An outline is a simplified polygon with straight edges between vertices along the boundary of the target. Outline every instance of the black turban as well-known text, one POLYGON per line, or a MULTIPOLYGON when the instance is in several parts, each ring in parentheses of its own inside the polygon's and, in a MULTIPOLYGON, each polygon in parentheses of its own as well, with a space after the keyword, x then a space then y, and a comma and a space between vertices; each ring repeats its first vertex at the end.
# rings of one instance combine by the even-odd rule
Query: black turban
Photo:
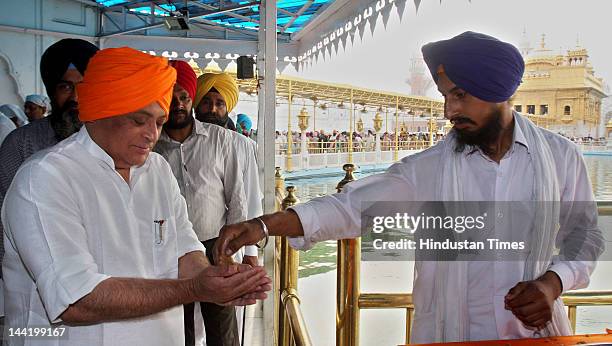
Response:
POLYGON ((48 95, 53 98, 56 86, 63 76, 71 64, 83 75, 90 58, 99 50, 96 46, 89 42, 81 39, 62 39, 47 48, 43 54, 41 59, 40 68, 42 79, 48 95))
POLYGON ((444 72, 453 83, 470 94, 484 101, 497 103, 507 101, 514 93, 520 84, 525 68, 524 61, 518 49, 510 44, 484 34, 468 31, 450 39, 429 43, 422 47, 423 56, 433 78, 437 83, 437 68, 443 64, 444 72))

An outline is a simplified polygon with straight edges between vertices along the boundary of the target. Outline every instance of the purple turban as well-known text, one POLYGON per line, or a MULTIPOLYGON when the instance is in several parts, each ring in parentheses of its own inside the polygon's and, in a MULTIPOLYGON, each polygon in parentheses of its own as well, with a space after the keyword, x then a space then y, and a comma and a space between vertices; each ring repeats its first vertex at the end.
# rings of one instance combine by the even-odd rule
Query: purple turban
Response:
POLYGON ((433 78, 437 83, 437 72, 438 66, 443 65, 444 71, 450 80, 460 88, 472 95, 484 101, 497 103, 507 101, 514 93, 520 84, 525 67, 523 58, 517 48, 510 44, 484 34, 468 31, 450 39, 428 43, 422 47, 423 56, 433 78))

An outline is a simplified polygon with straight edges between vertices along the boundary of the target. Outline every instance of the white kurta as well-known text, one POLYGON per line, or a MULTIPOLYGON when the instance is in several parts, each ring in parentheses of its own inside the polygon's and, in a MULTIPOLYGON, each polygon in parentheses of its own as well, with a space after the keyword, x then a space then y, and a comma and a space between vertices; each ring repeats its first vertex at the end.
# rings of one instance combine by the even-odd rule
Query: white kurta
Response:
MULTIPOLYGON (((442 150, 440 145, 403 159, 389 168, 387 172, 355 181, 346 186, 343 193, 314 199, 292 208, 297 212, 304 228, 304 237, 290 239, 291 246, 308 249, 316 242, 331 239, 358 237, 361 231, 361 201, 433 201, 437 199, 435 187, 442 150)), ((510 288, 523 279, 524 263, 520 261, 499 261, 493 262, 475 261, 468 264, 468 294, 469 336, 471 340, 501 339, 533 337, 535 333, 528 329, 509 311, 504 308, 504 298, 510 288)), ((519 126, 515 124, 514 141, 509 151, 498 164, 479 151, 466 149, 462 155, 463 164, 460 174, 466 201, 529 201, 533 199, 534 170, 526 140, 519 126)), ((553 152, 560 187, 562 203, 593 201, 593 194, 582 155, 574 144, 559 136, 546 131, 545 136, 553 152)), ((435 267, 435 262, 418 262, 419 271, 413 286, 413 295, 415 310, 412 339, 413 343, 434 343, 435 305, 433 287, 435 267)), ((600 253, 603 248, 601 234, 596 224, 596 208, 582 211, 588 215, 579 229, 568 226, 562 213, 557 243, 563 247, 563 241, 575 237, 585 240, 582 250, 588 253, 600 253)), ((562 282, 564 291, 586 287, 596 262, 587 261, 553 261, 548 269, 558 274, 562 282)), ((512 225, 512 229, 496 229, 496 233, 501 234, 532 228, 534 212, 525 207, 524 214, 500 225, 512 225)), ((501 221, 506 215, 501 211, 494 216, 501 221)))
MULTIPOLYGON (((178 259, 186 253, 205 250, 197 238, 188 219, 186 205, 172 172, 166 161, 156 153, 152 153, 141 167, 133 167, 130 172, 130 184, 126 183, 114 168, 113 160, 90 138, 84 126, 80 132, 50 149, 37 153, 22 165, 9 188, 2 211, 6 251, 3 263, 6 321, 8 327, 47 326, 52 322, 61 324, 60 316, 68 306, 88 294, 102 281, 110 277, 128 277, 158 279, 178 279, 178 259), (165 220, 161 235, 156 221, 165 220)), ((68 339, 8 339, 11 345, 148 345, 179 345, 184 343, 182 305, 159 313, 138 319, 67 328, 68 339)))
MULTIPOLYGON (((243 221, 262 215, 262 194, 259 184, 256 157, 256 144, 245 136, 219 126, 201 122, 196 120, 191 135, 182 143, 173 140, 163 131, 154 150, 163 156, 168 161, 179 184, 182 193, 186 200, 190 219, 200 240, 204 241, 217 237, 220 230, 224 225, 243 221)), ((257 247, 247 246, 244 253, 249 256, 257 256, 257 247)))

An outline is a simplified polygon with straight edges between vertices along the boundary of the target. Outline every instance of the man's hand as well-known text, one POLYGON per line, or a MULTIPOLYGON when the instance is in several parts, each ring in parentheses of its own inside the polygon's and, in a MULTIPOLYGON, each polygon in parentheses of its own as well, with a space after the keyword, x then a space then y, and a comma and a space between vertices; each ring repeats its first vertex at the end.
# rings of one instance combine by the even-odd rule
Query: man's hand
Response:
POLYGON ((247 265, 240 264, 238 265, 230 265, 210 266, 201 271, 196 277, 192 279, 192 289, 196 296, 196 301, 210 302, 221 305, 250 305, 255 303, 259 299, 264 299, 268 296, 264 293, 271 289, 271 280, 267 276, 263 267, 259 267, 253 268, 247 265))
POLYGON ((219 236, 215 244, 213 251, 213 255, 216 263, 222 263, 223 259, 232 255, 245 245, 253 245, 266 236, 257 220, 251 220, 240 223, 224 226, 219 233, 219 236))
POLYGON ((513 313, 525 326, 537 329, 541 329, 551 320, 554 307, 554 301, 559 297, 562 292, 562 287, 560 279, 554 272, 548 271, 538 279, 530 281, 520 282, 511 289, 509 291, 505 298, 505 308, 513 313))
POLYGON ((259 266, 258 257, 256 256, 249 256, 245 255, 242 262, 243 264, 247 264, 251 266, 251 267, 255 267, 259 266))

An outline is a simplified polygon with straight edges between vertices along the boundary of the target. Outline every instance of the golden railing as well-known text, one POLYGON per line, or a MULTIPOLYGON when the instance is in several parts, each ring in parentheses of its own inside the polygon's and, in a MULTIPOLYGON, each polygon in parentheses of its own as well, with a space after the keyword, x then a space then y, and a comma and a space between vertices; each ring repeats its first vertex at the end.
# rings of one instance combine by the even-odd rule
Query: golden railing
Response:
MULTIPOLYGON (((338 241, 337 265, 336 346, 359 346, 360 309, 406 309, 405 331, 405 343, 409 344, 410 340, 414 309, 411 293, 361 293, 360 286, 361 238, 338 241)), ((275 294, 280 297, 276 325, 278 345, 312 345, 300 308, 300 300, 297 292, 299 253, 290 247, 286 237, 276 237, 277 255, 275 273, 278 290, 275 294)), ((573 330, 576 331, 577 313, 577 306, 612 306, 612 291, 579 291, 562 294, 563 303, 568 307, 568 314, 573 330)), ((292 186, 286 188, 288 193, 284 198, 284 182, 277 167, 276 182, 276 195, 277 209, 284 209, 297 203, 292 186)), ((345 164, 342 169, 347 173, 337 187, 338 191, 353 179, 354 164, 345 164)), ((612 216, 612 202, 601 202, 597 203, 599 216, 612 216)))
MULTIPOLYGON (((337 318, 336 333, 336 346, 359 346, 359 327, 360 309, 380 309, 401 308, 406 309, 406 324, 405 343, 409 344, 410 340, 414 309, 411 293, 363 293, 359 291, 360 273, 360 239, 341 240, 338 242, 337 277, 337 315, 343 318, 337 318)), ((577 306, 612 306, 612 291, 579 291, 565 293, 562 297, 563 302, 568 308, 568 316, 574 332, 576 331, 577 313, 577 306)), ((600 201, 597 203, 599 216, 612 216, 612 202, 604 202, 600 201)), ((343 186, 354 179, 351 173, 355 167, 351 164, 342 167, 347 173, 345 177, 338 185, 339 192, 343 186)))
MULTIPOLYGON (((380 140, 380 145, 381 151, 406 150, 421 150, 429 148, 431 144, 429 140, 419 139, 421 140, 401 140, 396 143, 393 139, 380 140)), ((306 147, 308 154, 348 153, 349 149, 349 143, 345 141, 312 142, 308 141, 306 147)), ((375 152, 375 142, 369 142, 364 140, 363 142, 358 142, 354 141, 352 144, 353 148, 353 152, 375 152)), ((277 142, 275 145, 275 153, 278 155, 288 155, 288 142, 277 142)), ((298 155, 302 153, 302 149, 300 141, 292 141, 292 146, 291 155, 298 155)), ((439 140, 435 139, 434 144, 439 140)))
MULTIPOLYGON (((277 345, 284 345, 311 346, 312 342, 308 333, 304 319, 300 307, 300 301, 297 291, 299 259, 299 252, 290 247, 287 237, 276 237, 275 243, 276 249, 275 253, 277 257, 275 260, 275 276, 277 291, 275 291, 278 303, 276 307, 277 315, 277 321, 275 321, 277 334, 277 345)), ((293 186, 287 187, 287 196, 283 195, 284 182, 280 172, 280 168, 277 167, 275 176, 276 186, 275 192, 277 210, 284 210, 299 202, 294 193, 295 190, 293 186)))

